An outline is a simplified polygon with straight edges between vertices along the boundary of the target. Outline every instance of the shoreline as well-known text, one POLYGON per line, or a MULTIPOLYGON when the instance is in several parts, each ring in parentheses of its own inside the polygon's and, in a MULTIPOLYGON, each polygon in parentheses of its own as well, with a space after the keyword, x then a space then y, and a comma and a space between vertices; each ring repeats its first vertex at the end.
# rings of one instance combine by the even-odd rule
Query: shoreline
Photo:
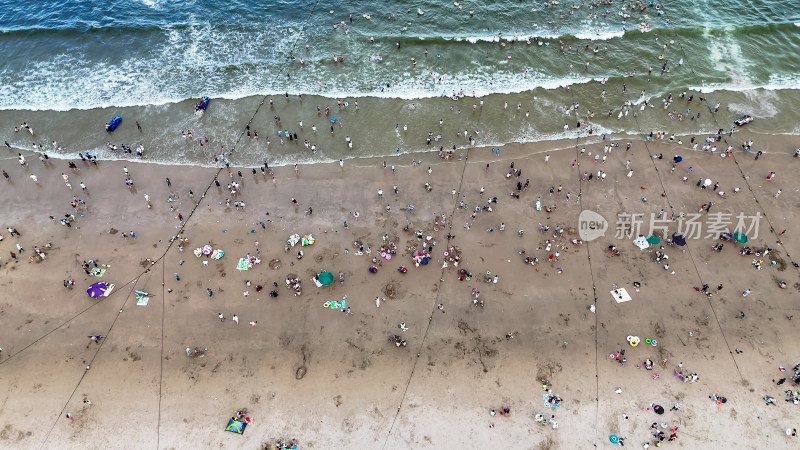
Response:
MULTIPOLYGON (((494 157, 485 158, 484 155, 493 148, 498 148, 502 151, 517 151, 524 147, 546 147, 534 150, 532 154, 575 150, 579 145, 591 150, 602 145, 604 141, 601 136, 581 136, 576 138, 565 138, 542 141, 520 142, 512 142, 500 145, 457 146, 452 159, 458 161, 458 155, 469 151, 473 153, 473 158, 482 158, 490 162, 494 157)), ((734 145, 733 152, 741 152, 741 144, 749 139, 758 141, 757 147, 752 151, 761 150, 766 154, 792 156, 796 148, 797 135, 789 133, 765 136, 745 130, 738 130, 733 136, 723 135, 726 145, 730 140, 734 145), (766 137, 766 147, 760 147, 766 137)), ((392 161, 410 158, 414 160, 422 158, 428 160, 438 156, 439 150, 431 148, 384 155, 345 156, 343 160, 347 166, 356 163, 356 167, 367 167, 378 166, 385 160, 390 166, 392 161)), ((697 153, 712 153, 701 149, 693 150, 688 142, 693 136, 701 143, 704 136, 709 136, 714 133, 675 135, 675 141, 654 139, 648 142, 659 145, 668 145, 671 151, 688 154, 697 153)), ((212 169, 224 168, 224 164, 206 165, 189 162, 177 163, 133 157, 123 158, 98 159, 98 163, 105 162, 121 162, 167 166, 212 169)), ((268 161, 270 167, 290 167, 296 164, 302 167, 337 165, 339 160, 331 159, 320 161, 273 163, 268 161)), ((626 142, 646 142, 640 133, 625 135, 614 134, 606 137, 605 142, 622 145, 626 142)), ((80 162, 78 157, 57 153, 45 152, 49 158, 61 161, 80 162)), ((26 158, 39 157, 43 152, 13 147, 7 151, 22 153, 26 158)), ((242 169, 258 169, 260 165, 243 165, 231 164, 231 168, 242 169)), ((394 163, 397 167, 409 165, 394 163)))
MULTIPOLYGON (((37 112, 0 111, 0 122, 15 124, 28 121, 38 134, 13 133, 13 125, 0 132, 0 138, 16 149, 31 149, 32 145, 43 146, 49 154, 59 153, 58 157, 66 159, 79 153, 90 153, 101 159, 119 159, 121 150, 110 151, 106 143, 119 147, 143 148, 145 159, 164 164, 212 166, 214 159, 238 142, 234 165, 259 166, 264 160, 276 166, 337 161, 341 159, 388 157, 398 151, 403 154, 428 152, 440 147, 462 151, 467 148, 499 146, 524 142, 552 147, 579 134, 581 139, 597 142, 603 134, 614 140, 631 140, 641 135, 635 130, 671 130, 678 135, 700 137, 721 127, 727 132, 731 121, 741 116, 743 105, 751 104, 750 94, 759 98, 757 91, 737 99, 719 99, 732 106, 714 114, 704 114, 699 120, 671 121, 661 107, 645 109, 615 106, 597 97, 598 85, 526 93, 522 95, 493 95, 478 99, 465 98, 456 102, 442 98, 411 101, 387 101, 360 98, 360 108, 355 108, 356 99, 350 99, 349 107, 336 105, 337 100, 316 96, 272 98, 274 105, 260 104, 262 97, 249 97, 235 101, 212 99, 208 110, 201 114, 192 113, 192 101, 176 104, 130 108, 111 108, 61 113, 51 111, 37 112), (102 132, 102 125, 113 115, 122 115, 123 123, 112 133, 102 132), (249 124, 258 137, 242 138, 242 124, 249 124), (298 134, 295 142, 278 137, 277 132, 298 134), (577 100, 581 100, 580 113, 573 111, 577 100), (186 130, 194 131, 191 139, 181 135, 186 130), (136 131, 135 122, 141 122, 144 131, 136 131), (580 133, 575 128, 576 120, 582 124, 580 133), (352 138, 353 147, 349 148, 345 138, 352 138), (613 116, 604 113, 610 105, 613 116), (504 111, 504 103, 513 106, 504 111), (55 140, 60 151, 51 145, 55 140), (426 146, 427 137, 434 139, 426 146), (335 117, 336 124, 327 123, 335 117)), ((756 121, 738 130, 736 140, 759 140, 777 135, 797 136, 795 112, 785 112, 782 105, 791 104, 791 97, 767 99, 772 112, 747 111, 756 117, 756 121)), ((709 106, 675 99, 674 109, 709 106)))

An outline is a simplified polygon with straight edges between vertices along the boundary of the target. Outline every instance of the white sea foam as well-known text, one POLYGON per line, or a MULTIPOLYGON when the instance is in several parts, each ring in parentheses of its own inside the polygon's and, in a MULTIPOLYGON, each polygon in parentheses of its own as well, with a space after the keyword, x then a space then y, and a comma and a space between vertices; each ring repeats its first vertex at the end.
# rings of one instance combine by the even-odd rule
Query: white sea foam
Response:
POLYGON ((744 83, 739 82, 717 83, 711 83, 693 86, 688 86, 691 90, 704 93, 711 93, 717 91, 748 92, 752 92, 758 90, 770 91, 791 90, 800 90, 800 79, 793 77, 784 77, 774 76, 764 83, 754 83, 750 82, 744 83))
MULTIPOLYGON (((0 109, 55 110, 85 109, 173 104, 203 95, 233 100, 254 96, 269 95, 281 95, 288 90, 272 87, 273 76, 268 68, 253 67, 245 83, 232 84, 225 78, 229 75, 213 69, 207 70, 202 67, 205 49, 192 47, 179 56, 190 66, 197 66, 197 70, 184 74, 177 83, 160 77, 158 63, 138 60, 123 61, 124 70, 109 64, 84 65, 78 58, 63 55, 48 63, 35 64, 21 76, 17 83, 0 83, 0 109), (202 85, 210 87, 205 91, 196 93, 196 78, 204 79, 202 85), (42 86, 36 89, 23 89, 19 86, 42 86), (65 71, 60 67, 71 67, 71 71, 65 71)), ((539 89, 552 90, 599 81, 601 77, 574 76, 559 78, 530 70, 527 76, 522 76, 522 66, 516 74, 510 67, 494 74, 493 80, 485 78, 488 68, 481 68, 447 75, 441 83, 432 83, 428 77, 413 76, 408 72, 400 79, 400 83, 382 91, 365 85, 354 85, 350 79, 335 78, 325 89, 309 83, 288 91, 291 95, 306 94, 318 95, 330 98, 360 98, 367 97, 411 100, 449 96, 462 90, 467 98, 474 92, 477 97, 495 94, 517 94, 539 89)), ((800 79, 796 76, 772 76, 767 83, 753 83, 740 73, 734 73, 730 82, 688 86, 693 90, 705 93, 722 90, 736 91, 800 89, 800 79)), ((303 77, 308 80, 319 79, 325 75, 325 67, 315 68, 311 66, 303 77)), ((221 64, 237 64, 236 57, 221 64)), ((506 65, 513 66, 513 60, 506 65)))
POLYGON ((165 2, 165 0, 137 0, 141 3, 151 8, 156 9, 163 5, 165 2))
MULTIPOLYGON (((63 56, 48 64, 39 64, 25 74, 19 85, 48 86, 35 89, 22 89, 7 83, 0 85, 0 109, 64 110, 168 104, 180 102, 190 97, 186 94, 196 89, 193 85, 196 77, 203 77, 205 86, 224 86, 229 84, 217 70, 201 70, 185 76, 181 83, 166 84, 158 75, 161 68, 141 60, 124 62, 125 70, 106 64, 86 65, 72 57, 63 56), (58 67, 71 66, 71 72, 65 73, 58 67), (45 81, 59 79, 57 83, 45 81), (73 93, 81 93, 78 98, 73 93)), ((477 96, 518 93, 540 88, 549 90, 558 89, 570 85, 591 82, 592 78, 554 78, 532 72, 524 78, 520 74, 498 73, 492 83, 484 78, 483 71, 467 72, 444 78, 446 82, 434 85, 428 80, 422 85, 408 73, 404 75, 400 84, 384 90, 369 90, 367 86, 338 85, 334 79, 326 90, 313 85, 299 89, 288 89, 289 94, 311 94, 334 98, 372 97, 405 99, 409 100, 447 96, 462 89, 468 97, 474 91, 477 96)), ((223 90, 213 89, 197 94, 233 100, 255 95, 281 95, 287 90, 272 88, 269 70, 254 68, 255 74, 248 78, 249 83, 235 85, 223 90)), ((179 56, 191 65, 201 65, 204 51, 194 48, 179 56)), ((325 68, 317 74, 307 74, 306 79, 314 79, 316 75, 323 76, 325 68)))
MULTIPOLYGON (((76 53, 55 55, 51 60, 31 62, 25 70, 17 73, 0 73, 0 109, 52 110, 91 109, 95 108, 169 104, 204 95, 237 99, 267 91, 274 77, 274 64, 261 64, 248 58, 255 54, 265 54, 261 47, 269 40, 272 61, 282 58, 292 41, 288 36, 275 43, 268 31, 255 35, 249 31, 221 31, 207 25, 183 27, 163 27, 167 42, 153 49, 150 57, 124 59, 118 63, 92 61, 87 55, 76 53), (224 67, 244 67, 239 75, 244 82, 231 81, 224 67), (197 92, 200 86, 209 86, 208 91, 197 92)), ((292 36, 300 30, 295 27, 284 27, 283 35, 292 36)))
MULTIPOLYGON (((274 30, 256 33, 252 30, 219 29, 208 25, 182 25, 162 28, 167 41, 152 50, 150 57, 125 59, 118 64, 92 61, 79 54, 61 54, 50 60, 30 63, 26 70, 18 73, 0 73, 0 109, 63 110, 172 104, 205 95, 233 100, 253 96, 284 94, 286 89, 272 81, 283 78, 278 70, 300 30, 296 25, 281 28, 281 41, 274 41, 274 30)), ((441 97, 463 90, 466 97, 496 94, 516 94, 540 89, 555 90, 599 80, 600 76, 593 78, 568 74, 560 77, 530 69, 527 76, 521 76, 525 64, 501 54, 493 64, 466 67, 447 73, 442 83, 432 83, 431 76, 410 70, 407 61, 387 56, 379 63, 353 65, 356 75, 331 69, 330 61, 309 59, 302 70, 294 66, 292 94, 311 94, 334 98, 371 97, 408 100, 441 97), (400 84, 384 90, 370 88, 367 80, 398 79, 400 84), (327 88, 318 87, 316 80, 327 81, 327 88)), ((708 34, 706 38, 712 42, 710 64, 729 68, 733 82, 717 85, 709 84, 693 88, 705 92, 724 89, 736 91, 755 89, 799 89, 798 78, 770 78, 770 83, 755 85, 749 82, 748 65, 736 40, 731 36, 716 37, 708 34)), ((492 41, 494 35, 453 38, 456 39, 492 41)), ((623 35, 622 31, 607 31, 599 36, 608 39, 623 35)), ((533 35, 518 34, 516 38, 524 40, 533 35)), ((188 17, 187 22, 195 22, 196 18, 188 17)), ((514 37, 506 34, 504 41, 514 37)))
POLYGON ((597 30, 580 32, 575 34, 575 37, 579 39, 598 40, 610 40, 615 38, 619 38, 624 36, 625 32, 624 30, 601 30, 597 30))
MULTIPOLYGON (((468 42, 474 44, 481 43, 502 42, 500 41, 511 42, 515 40, 518 43, 524 43, 528 40, 531 40, 531 45, 534 45, 533 40, 536 39, 547 41, 558 40, 563 37, 568 36, 573 36, 578 39, 589 40, 599 40, 604 41, 623 37, 626 30, 613 30, 597 28, 590 30, 582 30, 574 34, 553 32, 548 27, 543 27, 537 32, 528 33, 518 32, 508 32, 500 36, 496 34, 444 37, 439 38, 445 40, 451 40, 459 42, 468 42)), ((419 39, 424 41, 431 38, 420 36, 419 39)), ((531 25, 538 28, 538 24, 531 25)))

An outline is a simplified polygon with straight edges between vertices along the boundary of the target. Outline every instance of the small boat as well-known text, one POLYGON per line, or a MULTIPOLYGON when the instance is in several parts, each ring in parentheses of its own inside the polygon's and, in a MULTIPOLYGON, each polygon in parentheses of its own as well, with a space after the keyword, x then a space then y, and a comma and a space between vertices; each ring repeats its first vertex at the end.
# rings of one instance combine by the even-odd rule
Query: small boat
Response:
POLYGON ((734 124, 738 126, 742 126, 751 122, 754 120, 753 117, 749 116, 750 115, 746 115, 741 118, 734 121, 734 124))
POLYGON ((122 119, 120 116, 114 116, 110 121, 109 123, 105 125, 105 127, 106 131, 111 132, 115 130, 120 123, 121 123, 122 119))
POLYGON ((210 101, 210 99, 208 96, 204 96, 195 106, 195 111, 203 110, 207 110, 206 109, 210 101))

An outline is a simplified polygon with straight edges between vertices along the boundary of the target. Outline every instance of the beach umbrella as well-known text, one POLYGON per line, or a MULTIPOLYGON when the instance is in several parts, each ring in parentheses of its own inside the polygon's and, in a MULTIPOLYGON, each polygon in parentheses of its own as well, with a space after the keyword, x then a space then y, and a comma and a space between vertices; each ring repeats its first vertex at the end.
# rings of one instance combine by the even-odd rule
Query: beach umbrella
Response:
POLYGON ((328 285, 332 283, 334 279, 334 277, 332 273, 328 272, 321 272, 317 277, 319 282, 323 285, 328 285))
POLYGON ((664 412, 664 408, 660 405, 655 405, 653 409, 657 414, 662 415, 664 412))
POLYGON ((103 282, 98 282, 93 284, 87 289, 87 293, 89 297, 94 298, 100 297, 104 294, 107 289, 107 284, 103 282))
POLYGON ((675 156, 674 157, 674 162, 676 162, 677 163, 682 161, 682 157, 677 155, 675 156))
POLYGON ((686 245, 686 241, 683 235, 681 234, 677 234, 673 235, 673 242, 677 245, 681 246, 685 246, 686 245))
POLYGON ((653 245, 656 245, 660 243, 660 239, 658 237, 654 236, 650 236, 646 238, 647 242, 653 245))
POLYGON ((706 186, 710 186, 712 184, 712 180, 710 179, 706 179, 703 184, 706 186))
POLYGON ((619 440, 618 436, 614 435, 610 435, 609 439, 611 443, 616 444, 620 441, 619 440))
POLYGON ((737 242, 742 243, 746 243, 748 240, 747 236, 745 235, 741 232, 734 232, 733 237, 737 242))
POLYGON ((335 117, 331 117, 330 122, 332 123, 336 123, 336 119, 335 117))

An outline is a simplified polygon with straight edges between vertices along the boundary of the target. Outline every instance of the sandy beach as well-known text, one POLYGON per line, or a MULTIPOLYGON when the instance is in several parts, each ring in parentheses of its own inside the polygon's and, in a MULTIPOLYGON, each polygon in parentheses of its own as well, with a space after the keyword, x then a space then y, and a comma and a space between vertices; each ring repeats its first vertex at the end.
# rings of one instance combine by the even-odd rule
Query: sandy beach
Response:
MULTIPOLYGON (((340 164, 274 168, 274 177, 238 167, 219 172, 219 189, 213 182, 217 169, 117 161, 81 162, 71 171, 64 160, 39 161, 37 155, 25 153, 27 166, 18 165, 16 151, 7 151, 1 166, 10 175, 3 188, 2 297, 0 439, 5 448, 256 448, 295 438, 301 448, 484 448, 490 445, 516 449, 609 447, 612 434, 629 446, 655 445, 657 430, 679 437, 662 445, 686 448, 791 448, 798 444, 784 431, 798 426, 796 405, 785 402, 800 355, 795 347, 798 282, 798 181, 786 167, 797 162, 785 136, 758 143, 766 152, 758 159, 736 147, 731 158, 662 141, 612 141, 621 145, 604 154, 602 144, 566 143, 567 150, 547 152, 532 144, 470 149, 463 159, 440 160, 435 153, 382 159, 356 159, 340 164), (677 218, 694 213, 712 201, 714 210, 702 213, 703 234, 682 246, 661 243, 640 251, 629 237, 616 237, 618 214, 630 213, 677 218), (706 224, 715 213, 731 214, 734 229, 738 213, 763 216, 746 244, 729 241, 716 253, 717 235, 706 237, 706 224), (579 214, 592 209, 609 222, 605 235, 590 241, 581 236, 579 214), (224 431, 229 418, 243 407, 252 420, 242 436, 224 431), (88 298, 86 288, 99 281, 115 284, 109 297, 88 298), (313 233, 315 244, 285 249, 288 237, 313 233), (336 275, 333 284, 317 288, 311 278, 323 270, 336 275), (225 253, 218 261, 192 252, 206 244, 225 253), (85 274, 82 263, 94 260, 105 272, 101 278, 85 274), (246 271, 237 271, 237 261, 249 255, 262 261, 246 271), (291 274, 301 281, 302 294, 296 297, 285 281, 291 274), (773 249, 765 256, 739 255, 743 247, 773 249), (632 300, 617 304, 611 291, 624 287, 632 300), (416 250, 430 255, 429 264, 417 266, 411 258, 416 250), (323 303, 347 298, 345 311, 325 308, 323 303), (137 307, 136 290, 148 292, 149 304, 137 307), (396 245, 392 260, 380 257, 380 248, 396 245), (186 348, 208 349, 203 357, 187 357, 186 348), (33 263, 34 245, 47 254, 45 260, 33 263), (696 183, 707 178, 720 186, 701 190, 696 183), (548 394, 560 396, 559 408, 547 403, 548 394), (225 189, 231 181, 241 185, 235 196, 225 189), (391 336, 399 334, 408 346, 395 346, 391 336), (608 176, 582 181, 583 172, 608 176), (73 213, 69 228, 57 221, 73 213), (628 336, 640 337, 639 346, 629 345, 628 336), (674 154, 684 158, 672 171, 674 154), (124 185, 126 168, 134 187, 124 185), (87 204, 70 205, 73 195, 87 204)), ((671 238, 680 222, 666 220, 671 238)))

